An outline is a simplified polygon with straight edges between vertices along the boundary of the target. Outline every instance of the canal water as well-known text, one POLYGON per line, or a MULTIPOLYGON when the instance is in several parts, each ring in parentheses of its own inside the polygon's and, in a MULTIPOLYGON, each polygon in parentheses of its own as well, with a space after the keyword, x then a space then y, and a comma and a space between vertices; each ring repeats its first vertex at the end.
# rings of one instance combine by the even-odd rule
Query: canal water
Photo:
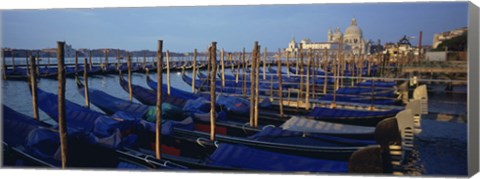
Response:
MULTIPOLYGON (((405 165, 407 169, 406 175, 433 175, 437 176, 450 175, 467 175, 467 128, 466 121, 462 120, 440 120, 438 115, 428 115, 422 119, 422 132, 415 139, 415 149, 405 165)), ((26 115, 32 116, 32 109, 31 96, 26 81, 16 81, 4 80, 2 83, 2 103, 26 115)), ((436 93, 429 96, 429 108, 431 112, 461 115, 466 116, 466 93, 444 95, 436 93)), ((118 75, 89 76, 89 87, 101 90, 119 98, 128 99, 128 93, 123 90, 119 84, 119 79, 118 75)), ((77 90, 75 79, 69 78, 66 81, 66 99, 70 100, 78 104, 84 105, 84 99, 77 90)), ((40 79, 38 82, 38 87, 48 92, 57 93, 58 81, 50 79, 40 79)), ((191 87, 181 80, 181 72, 172 72, 171 77, 171 83, 173 87, 187 91, 191 91, 191 87)), ((145 81, 147 75, 139 73, 133 73, 132 78, 133 84, 148 87, 145 81)), ((48 122, 52 122, 46 114, 40 111, 40 119, 48 122)), ((150 73, 151 78, 156 80, 155 73, 150 73)), ((93 105, 92 110, 101 111, 93 105)), ((166 74, 163 74, 164 80, 166 84, 166 74)))

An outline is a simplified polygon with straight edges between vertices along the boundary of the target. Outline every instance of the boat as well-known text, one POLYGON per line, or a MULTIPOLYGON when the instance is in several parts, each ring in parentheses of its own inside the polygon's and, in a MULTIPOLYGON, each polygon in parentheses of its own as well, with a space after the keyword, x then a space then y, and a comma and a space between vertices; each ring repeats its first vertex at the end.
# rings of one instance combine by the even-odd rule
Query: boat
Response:
MULTIPOLYGON (((404 109, 404 107, 394 106, 375 106, 374 109, 371 109, 372 105, 361 105, 361 102, 355 106, 350 106, 331 108, 329 103, 327 103, 322 105, 318 104, 314 104, 313 110, 307 110, 300 108, 291 107, 287 108, 283 108, 286 114, 306 115, 318 120, 349 124, 369 126, 375 126, 377 123, 386 118, 395 116, 398 112, 404 109)), ((426 85, 420 85, 414 89, 413 95, 413 99, 409 100, 417 100, 421 101, 421 114, 425 114, 428 113, 428 105, 427 89, 426 85)), ((284 101, 284 105, 289 105, 290 101, 284 101)))
MULTIPOLYGON (((177 163, 193 168, 201 169, 228 170, 237 169, 259 171, 277 171, 282 172, 286 171, 307 172, 347 172, 347 161, 338 161, 301 156, 282 153, 275 151, 263 150, 258 148, 236 143, 218 142, 213 142, 196 137, 194 141, 186 142, 190 138, 184 138, 180 136, 164 134, 162 129, 162 145, 166 145, 163 151, 170 154, 162 154, 162 158, 177 163), (234 160, 237 156, 232 154, 244 154, 241 160, 234 160), (258 165, 258 162, 272 164, 268 166, 258 165), (262 154, 263 158, 256 158, 256 154, 262 154), (252 161, 248 163, 244 163, 244 161, 252 161), (332 167, 334 165, 339 167, 332 167)), ((40 92, 39 97, 45 100, 55 101, 56 95, 40 92)), ((69 108, 74 110, 69 110, 67 104, 67 114, 78 113, 83 112, 78 108, 69 108)), ((148 146, 137 151, 148 154, 152 151, 148 146)), ((44 107, 55 108, 57 106, 50 101, 50 105, 44 107)), ((137 138, 150 141, 147 136, 137 138)), ((342 151, 335 150, 331 148, 332 152, 337 154, 342 151)), ((174 128, 174 133, 177 133, 178 128, 174 128)), ((310 150, 310 153, 318 153, 318 151, 314 152, 310 150)), ((73 118, 67 117, 70 121, 73 118)))
MULTIPOLYGON (((355 103, 374 104, 377 105, 402 105, 403 103, 400 99, 394 98, 387 98, 377 97, 373 98, 370 96, 348 95, 344 95, 340 94, 335 96, 335 102, 336 101, 346 102, 355 103)), ((324 101, 332 101, 334 100, 334 96, 331 94, 327 94, 317 99, 324 101)))
MULTIPOLYGON (((3 112, 4 116, 3 121, 4 130, 3 137, 4 155, 3 166, 23 166, 21 167, 29 166, 55 168, 61 168, 60 153, 60 146, 58 129, 49 124, 38 121, 33 118, 20 113, 4 105, 3 106, 3 112)), ((129 152, 114 150, 98 145, 91 135, 75 128, 67 127, 68 149, 68 160, 67 167, 82 168, 101 168, 105 169, 109 168, 122 169, 178 169, 176 170, 185 169, 185 167, 171 163, 166 163, 159 160, 143 158, 129 152)))
MULTIPOLYGON (((403 109, 397 108, 385 110, 369 110, 349 109, 335 108, 315 106, 310 110, 305 111, 295 107, 285 107, 284 110, 288 115, 301 115, 308 116, 315 119, 325 121, 348 124, 368 126, 374 126, 380 121, 386 118, 394 116, 403 109)), ((262 108, 262 110, 268 110, 271 115, 267 118, 274 119, 282 119, 278 114, 278 109, 267 106, 267 108, 262 108)), ((191 79, 184 73, 181 75, 185 82, 191 85, 191 79)), ((279 125, 286 121, 282 120, 277 120, 273 125, 279 125)), ((368 102, 368 104, 371 104, 371 98, 367 100, 368 99, 363 98, 361 102, 368 102)), ((284 106, 293 106, 289 105, 290 101, 284 101, 284 106)), ((382 104, 382 100, 377 100, 375 104, 382 104)), ((354 89, 350 91, 359 91, 354 89)), ((152 88, 151 82, 149 85, 152 88)), ((390 100, 386 102, 389 104, 390 100)), ((247 90, 247 93, 251 90, 247 90)), ((274 122, 273 120, 268 122, 274 122)), ((238 94, 242 92, 237 92, 238 94)), ((268 112, 263 112, 266 114, 268 112)))
MULTIPOLYGON (((192 157, 203 157, 214 151, 214 144, 199 145, 195 139, 191 139, 176 137, 170 135, 172 126, 188 128, 192 126, 188 119, 180 122, 171 121, 162 125, 162 160, 155 162, 154 152, 155 124, 147 121, 141 120, 137 117, 125 112, 118 112, 111 116, 107 116, 98 112, 83 107, 70 101, 66 100, 66 120, 67 126, 81 130, 81 131, 90 132, 97 136, 105 138, 97 141, 103 141, 107 147, 113 148, 152 160, 156 163, 163 164, 169 164, 183 166, 190 168, 216 170, 233 170, 232 168, 210 165, 207 163, 199 163, 197 159, 192 159, 192 157)), ((56 121, 58 120, 57 95, 37 89, 40 109, 56 121)))
MULTIPOLYGON (((345 160, 351 152, 358 149, 358 147, 375 144, 374 142, 369 140, 364 140, 344 139, 337 137, 326 136, 319 134, 309 134, 308 137, 305 133, 283 130, 277 127, 268 127, 263 129, 255 135, 239 137, 238 134, 234 137, 228 136, 218 135, 217 138, 220 142, 235 143, 242 143, 242 144, 256 147, 260 146, 268 150, 278 150, 289 154, 300 153, 300 152, 314 154, 313 156, 322 157, 328 157, 323 153, 331 153, 343 158, 345 160), (336 153, 332 151, 336 149, 336 153)), ((101 109, 108 113, 112 111, 122 111, 133 114, 134 116, 143 117, 146 119, 149 117, 144 117, 147 113, 149 107, 144 105, 113 97, 104 92, 96 90, 88 89, 91 96, 91 102, 101 109)), ((187 129, 174 129, 174 131, 179 131, 179 134, 188 137, 192 137, 196 138, 201 137, 208 137, 208 134, 204 131, 195 131, 187 129)), ((170 117, 165 115, 166 119, 177 120, 182 120, 182 118, 186 117, 181 111, 175 110, 170 117), (176 117, 176 119, 171 118, 176 117)), ((241 132, 241 128, 232 128, 228 126, 221 126, 225 130, 235 130, 241 132)), ((83 93, 84 89, 80 87, 78 92, 83 93)), ((162 114, 170 112, 162 110, 162 114)), ((209 120, 205 118, 202 123, 209 120)), ((220 119, 215 119, 218 121, 223 121, 220 119)))
MULTIPOLYGON (((170 95, 179 98, 188 100, 189 99, 196 99, 199 97, 203 97, 207 99, 210 99, 210 95, 206 94, 192 94, 194 93, 184 91, 176 88, 170 87, 170 95)), ((153 90, 157 90, 157 82, 152 80, 149 75, 146 75, 146 81, 148 86, 153 90)), ((167 94, 168 90, 168 86, 166 84, 162 84, 162 92, 165 92, 162 94, 167 94)), ((122 80, 123 78, 120 78, 121 84, 127 84, 125 83, 123 83, 122 80)), ((154 105, 155 103, 151 104, 154 105)), ((125 81, 123 80, 125 82, 127 81, 125 81)))

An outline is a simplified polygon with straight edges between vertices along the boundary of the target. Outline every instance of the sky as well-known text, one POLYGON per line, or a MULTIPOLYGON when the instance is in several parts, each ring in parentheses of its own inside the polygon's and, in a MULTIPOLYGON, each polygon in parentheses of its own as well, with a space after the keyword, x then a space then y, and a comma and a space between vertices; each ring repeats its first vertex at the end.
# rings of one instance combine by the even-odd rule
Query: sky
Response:
POLYGON ((342 32, 350 25, 352 18, 356 18, 358 25, 362 30, 364 38, 376 42, 379 38, 382 43, 389 42, 396 42, 405 35, 412 37, 411 44, 418 45, 419 31, 423 31, 423 45, 432 45, 433 34, 468 26, 468 2, 419 2, 417 3, 366 3, 344 4, 316 4, 241 6, 164 7, 70 9, 26 10, 1 10, 2 47, 13 48, 39 49, 56 47, 56 41, 64 41, 76 48, 117 48, 129 50, 155 50, 157 46, 157 40, 164 39, 164 50, 169 50, 175 52, 190 52, 194 49, 205 50, 212 41, 216 41, 218 50, 222 48, 228 51, 239 51, 243 48, 251 50, 255 41, 259 41, 262 48, 267 47, 269 51, 276 51, 280 48, 286 48, 290 40, 294 38, 298 41, 304 38, 308 38, 315 42, 327 42, 327 32, 330 27, 333 31, 338 26, 342 32))

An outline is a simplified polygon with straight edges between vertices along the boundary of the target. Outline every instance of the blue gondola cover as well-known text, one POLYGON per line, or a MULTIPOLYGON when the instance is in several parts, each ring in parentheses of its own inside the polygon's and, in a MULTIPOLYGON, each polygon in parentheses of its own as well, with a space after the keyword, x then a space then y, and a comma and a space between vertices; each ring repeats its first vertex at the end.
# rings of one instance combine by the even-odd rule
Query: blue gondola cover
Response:
POLYGON ((253 148, 237 144, 228 144, 222 143, 209 158, 208 163, 213 165, 226 166, 244 169, 285 172, 334 172, 336 173, 348 171, 348 162, 342 161, 336 161, 316 159, 304 157, 271 152, 253 148))

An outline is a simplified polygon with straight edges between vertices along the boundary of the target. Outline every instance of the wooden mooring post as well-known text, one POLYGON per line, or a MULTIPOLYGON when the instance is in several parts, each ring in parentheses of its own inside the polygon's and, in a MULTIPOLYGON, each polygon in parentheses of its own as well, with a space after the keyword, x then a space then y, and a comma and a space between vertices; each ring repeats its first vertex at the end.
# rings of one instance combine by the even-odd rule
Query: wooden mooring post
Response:
POLYGON ((227 57, 230 63, 231 70, 232 74, 233 74, 235 66, 235 64, 233 60, 233 56, 232 52, 229 52, 228 55, 228 57, 227 57))
POLYGON ((375 93, 375 86, 374 82, 375 83, 374 79, 372 79, 371 84, 371 103, 369 109, 370 110, 374 110, 375 93))
POLYGON ((314 53, 316 52, 312 53, 312 58, 311 65, 313 69, 312 74, 312 78, 311 93, 312 99, 316 99, 316 77, 318 70, 317 65, 318 57, 318 53, 314 53))
POLYGON ((280 117, 282 117, 284 116, 283 109, 283 98, 282 81, 282 75, 281 70, 282 72, 281 57, 281 51, 279 48, 278 52, 277 69, 277 73, 279 85, 278 89, 279 101, 279 109, 280 117))
POLYGON ((197 56, 197 49, 194 49, 193 59, 193 63, 192 78, 192 87, 191 89, 193 94, 195 91, 195 81, 197 65, 196 66, 197 56))
MULTIPOLYGON (((252 53, 252 64, 250 72, 250 113, 250 122, 249 120, 250 127, 252 127, 254 126, 255 106, 255 72, 254 68, 256 67, 256 61, 255 59, 257 55, 257 51, 258 43, 257 40, 254 44, 254 45, 252 53)), ((245 78, 244 80, 246 80, 245 78)))
POLYGON ((15 64, 14 55, 14 51, 12 48, 11 52, 11 56, 12 70, 15 70, 15 64))
MULTIPOLYGON (((324 74, 325 72, 324 76, 324 80, 323 93, 324 95, 327 94, 328 77, 328 54, 326 46, 324 49, 324 74)), ((333 65, 332 68, 333 70, 333 65)))
POLYGON ((47 52, 47 65, 44 66, 47 68, 50 66, 50 52, 47 52))
MULTIPOLYGON (((260 58, 260 52, 261 50, 260 45, 257 45, 256 49, 256 56, 253 58, 251 59, 255 59, 255 92, 254 114, 254 127, 256 128, 258 127, 259 113, 259 107, 258 109, 259 101, 259 80, 260 58)), ((265 52, 266 54, 266 51, 265 52)))
POLYGON ((295 75, 299 75, 299 61, 297 52, 294 52, 296 65, 295 70, 295 75))
POLYGON ((210 53, 210 58, 209 60, 211 64, 211 79, 210 84, 211 82, 210 93, 211 100, 210 101, 211 105, 210 112, 210 140, 213 141, 215 140, 215 129, 216 113, 215 109, 216 103, 216 98, 215 94, 216 90, 216 78, 215 76, 217 67, 216 60, 216 48, 217 42, 212 42, 212 43, 209 49, 210 53))
MULTIPOLYGON (((220 56, 221 74, 221 86, 223 90, 225 87, 225 71, 224 56, 224 49, 222 48, 220 56)), ((217 77, 215 75, 217 74, 213 74, 213 77, 217 77)))
POLYGON ((263 80, 266 80, 266 70, 267 56, 267 49, 265 46, 264 51, 263 66, 263 80))
POLYGON ((312 54, 312 50, 310 47, 307 60, 306 78, 306 85, 305 102, 305 109, 308 110, 309 110, 310 106, 310 101, 309 103, 310 97, 310 80, 311 66, 312 54))
POLYGON ((89 67, 90 71, 92 71, 93 61, 92 57, 93 59, 92 55, 93 56, 91 51, 89 51, 89 67))
POLYGON ((35 59, 32 55, 30 58, 30 80, 31 90, 32 96, 33 118, 38 121, 39 120, 38 101, 37 93, 37 89, 36 74, 37 76, 36 70, 36 66, 35 59))
MULTIPOLYGON (((236 67, 235 78, 235 83, 238 83, 239 79, 239 75, 241 67, 242 62, 241 61, 241 53, 238 53, 237 68, 236 67)), ((243 93, 243 88, 242 91, 243 93)))
POLYGON ((116 61, 117 59, 116 68, 118 72, 120 69, 120 65, 121 67, 120 62, 120 52, 119 51, 121 50, 117 49, 116 52, 116 61))
POLYGON ((87 64, 87 58, 85 58, 84 61, 84 70, 83 74, 84 80, 84 88, 85 104, 86 108, 89 109, 90 107, 89 93, 88 88, 88 81, 87 64))
POLYGON ((75 51, 74 67, 74 71, 76 75, 78 71, 78 51, 75 51))
POLYGON ((132 64, 131 55, 129 52, 127 55, 128 56, 127 58, 127 62, 128 78, 128 82, 129 96, 129 100, 132 101, 133 99, 132 82, 132 77, 131 68, 132 64))
POLYGON ((104 64, 105 68, 105 71, 109 70, 108 69, 109 63, 108 62, 109 50, 107 49, 105 49, 105 66, 104 64))
POLYGON ((340 87, 338 88, 343 88, 344 86, 344 79, 345 73, 347 69, 346 67, 346 63, 345 58, 343 52, 341 55, 340 53, 339 69, 339 73, 338 77, 340 78, 339 81, 340 81, 339 84, 340 87))
POLYGON ((247 94, 245 93, 247 92, 246 85, 247 80, 246 77, 246 69, 248 65, 247 65, 245 57, 246 55, 245 48, 243 48, 242 59, 242 68, 243 66, 242 71, 242 91, 243 97, 246 97, 247 94))
POLYGON ((300 75, 300 78, 299 89, 297 93, 297 97, 296 106, 297 108, 300 107, 301 99, 302 92, 304 88, 304 72, 303 55, 303 47, 301 43, 298 56, 299 54, 300 59, 297 58, 297 62, 296 75, 300 75))
POLYGON ((368 62, 367 67, 367 76, 371 77, 371 72, 372 58, 370 55, 367 59, 367 64, 368 62))
POLYGON ((3 78, 5 81, 6 77, 6 71, 5 56, 5 50, 6 49, 2 48, 2 72, 3 78))
POLYGON ((28 51, 25 52, 26 57, 25 59, 26 67, 26 71, 28 77, 30 72, 29 69, 30 68, 29 57, 30 55, 28 51))
POLYGON ((355 55, 353 55, 351 60, 350 61, 349 66, 351 79, 350 77, 350 84, 351 82, 350 86, 353 87, 355 83, 355 79, 356 78, 353 78, 357 76, 355 72, 359 73, 358 72, 358 66, 356 62, 354 61, 356 60, 355 55))
POLYGON ((143 58, 142 69, 145 70, 146 66, 146 51, 143 51, 143 58))
POLYGON ((361 82, 362 81, 363 71, 363 66, 365 62, 365 58, 366 57, 362 56, 360 58, 359 70, 357 71, 359 71, 358 78, 356 82, 357 83, 361 82))
MULTIPOLYGON (((287 71, 286 69, 287 73, 287 76, 289 79, 290 75, 290 69, 289 71, 290 67, 290 59, 289 61, 290 52, 285 52, 288 53, 286 55, 286 59, 287 71)), ((279 68, 278 70, 280 70, 279 68)))
POLYGON ((62 169, 65 169, 67 165, 68 160, 67 151, 68 150, 67 143, 67 132, 66 117, 65 94, 65 67, 64 69, 65 54, 64 50, 65 42, 57 42, 57 51, 58 73, 58 124, 60 140, 61 160, 62 169))
POLYGON ((167 78, 167 95, 170 95, 170 84, 171 86, 170 79, 170 65, 169 52, 170 51, 166 50, 166 62, 167 78))
POLYGON ((156 159, 160 160, 161 158, 161 136, 162 126, 161 122, 162 108, 162 82, 163 84, 162 77, 163 79, 162 74, 163 67, 162 69, 163 59, 163 40, 159 40, 158 42, 157 57, 157 83, 156 114, 156 132, 155 137, 156 135, 155 143, 155 147, 156 159))
POLYGON ((36 76, 40 76, 40 68, 39 70, 40 64, 40 60, 39 51, 36 51, 36 55, 34 59, 34 63, 36 63, 35 68, 36 68, 35 73, 38 75, 36 76))

